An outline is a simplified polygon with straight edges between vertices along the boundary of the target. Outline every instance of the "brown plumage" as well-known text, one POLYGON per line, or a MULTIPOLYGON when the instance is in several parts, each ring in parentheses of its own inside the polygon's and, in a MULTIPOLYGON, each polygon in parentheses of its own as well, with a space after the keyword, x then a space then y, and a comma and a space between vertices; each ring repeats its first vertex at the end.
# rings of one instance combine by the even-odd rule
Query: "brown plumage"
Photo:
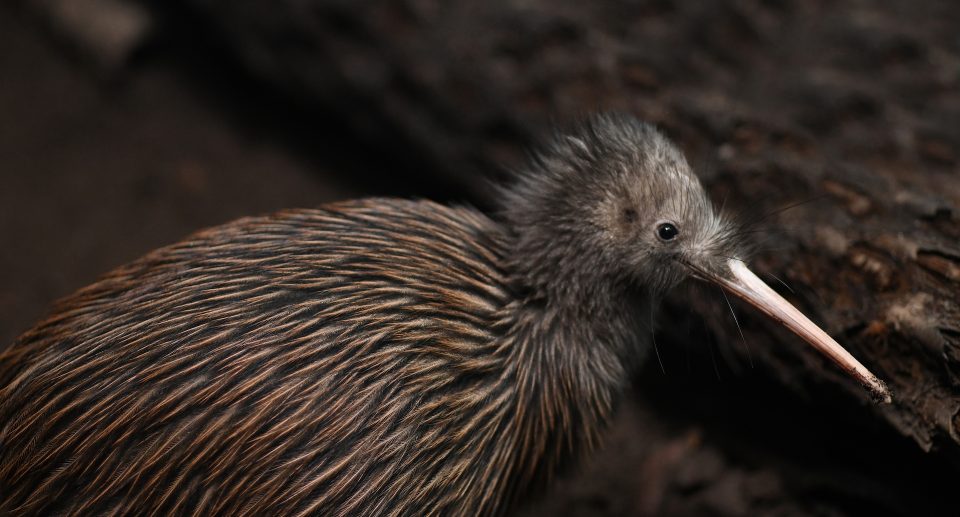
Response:
POLYGON ((159 514, 292 515, 480 515, 503 513, 521 496, 548 481, 566 463, 595 447, 629 374, 646 354, 651 314, 660 295, 690 272, 707 277, 722 268, 714 257, 740 256, 736 228, 716 215, 679 152, 651 128, 628 117, 595 117, 572 131, 559 134, 504 193, 504 212, 494 220, 470 208, 392 199, 368 199, 241 220, 200 233, 121 268, 57 304, 52 314, 0 355, 0 514, 29 515, 159 514))

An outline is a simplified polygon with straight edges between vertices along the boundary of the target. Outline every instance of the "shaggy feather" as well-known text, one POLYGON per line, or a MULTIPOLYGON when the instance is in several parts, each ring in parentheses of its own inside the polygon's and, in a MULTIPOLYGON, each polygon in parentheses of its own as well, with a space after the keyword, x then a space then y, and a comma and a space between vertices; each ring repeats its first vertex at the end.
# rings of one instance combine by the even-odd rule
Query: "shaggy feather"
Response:
POLYGON ((724 229, 680 153, 651 127, 623 116, 600 116, 554 138, 504 194, 504 219, 497 222, 472 209, 393 199, 368 199, 241 220, 197 234, 115 271, 57 304, 52 314, 0 355, 0 515, 164 514, 301 515, 484 515, 504 513, 516 499, 547 482, 565 465, 596 447, 628 377, 646 354, 650 330, 645 324, 659 296, 683 276, 671 258, 724 246, 724 229), (656 241, 652 225, 665 217, 677 223, 686 244, 672 247, 656 241))

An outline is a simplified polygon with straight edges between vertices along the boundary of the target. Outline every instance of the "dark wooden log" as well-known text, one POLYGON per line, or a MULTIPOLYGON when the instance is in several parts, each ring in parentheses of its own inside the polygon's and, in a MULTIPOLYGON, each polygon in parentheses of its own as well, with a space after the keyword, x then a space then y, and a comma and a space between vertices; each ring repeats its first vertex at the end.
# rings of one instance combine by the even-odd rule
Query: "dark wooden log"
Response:
MULTIPOLYGON (((809 403, 840 397, 805 417, 816 419, 850 412, 863 429, 882 423, 884 440, 901 435, 952 463, 938 472, 956 472, 960 438, 960 48, 956 34, 960 4, 951 1, 865 3, 738 0, 732 2, 523 0, 441 2, 429 0, 183 0, 254 74, 308 105, 336 109, 361 133, 426 157, 427 167, 473 193, 475 201, 485 202, 489 177, 521 160, 523 146, 554 120, 597 109, 626 109, 658 124, 682 144, 718 200, 763 220, 764 236, 754 261, 757 269, 793 287, 777 287, 888 383, 896 394, 893 406, 869 406, 866 394, 813 351, 749 310, 738 310, 746 348, 720 294, 692 297, 692 311, 706 315, 707 335, 718 339, 724 362, 736 369, 750 364, 809 403)), ((664 337, 670 345, 684 342, 682 326, 695 324, 681 301, 671 302, 664 337)), ((905 475, 885 474, 871 486, 879 493, 904 480, 905 475)))

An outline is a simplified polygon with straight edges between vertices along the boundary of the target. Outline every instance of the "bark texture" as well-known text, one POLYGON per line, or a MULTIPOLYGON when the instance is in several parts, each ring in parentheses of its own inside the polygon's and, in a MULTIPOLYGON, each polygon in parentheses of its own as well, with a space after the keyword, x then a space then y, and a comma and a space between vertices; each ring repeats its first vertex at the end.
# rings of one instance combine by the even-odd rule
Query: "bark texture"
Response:
MULTIPOLYGON (((523 159, 523 147, 552 121, 598 109, 627 110, 658 124, 683 146, 717 200, 764 221, 753 266, 891 386, 896 400, 891 406, 870 406, 865 392, 812 350, 759 315, 737 308, 744 344, 720 294, 675 297, 662 324, 665 377, 652 366, 629 413, 647 424, 619 423, 612 447, 635 447, 643 488, 627 483, 618 496, 587 494, 554 511, 585 515, 639 513, 855 514, 864 509, 905 514, 920 508, 949 515, 936 481, 957 473, 960 448, 960 38, 960 4, 949 0, 924 2, 737 0, 730 2, 530 0, 442 1, 430 0, 182 0, 252 73, 310 107, 334 108, 362 134, 423 156, 425 167, 460 187, 482 205, 489 201, 488 179, 523 159), (777 443, 762 445, 710 414, 721 409, 746 428, 760 421, 793 422, 794 429, 777 443), (809 437, 851 449, 823 459, 819 473, 802 459, 809 437), (908 467, 895 469, 864 457, 874 445, 908 467), (682 415, 654 392, 667 389, 696 416, 682 415), (724 393, 693 394, 718 388, 701 378, 732 377, 739 380, 720 384, 724 393), (645 446, 632 446, 629 436, 646 425, 645 446), (766 404, 754 412, 739 396, 766 404), (757 398, 748 381, 768 392, 757 398), (658 425, 636 416, 655 413, 658 425), (780 409, 772 393, 789 401, 780 409), (770 456, 784 461, 763 468, 770 456)), ((772 434, 784 429, 759 423, 772 434)))

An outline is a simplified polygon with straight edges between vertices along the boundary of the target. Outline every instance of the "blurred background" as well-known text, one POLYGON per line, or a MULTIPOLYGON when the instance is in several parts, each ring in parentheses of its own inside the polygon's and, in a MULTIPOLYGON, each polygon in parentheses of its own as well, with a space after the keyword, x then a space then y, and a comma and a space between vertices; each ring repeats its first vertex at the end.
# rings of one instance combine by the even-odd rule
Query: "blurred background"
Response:
POLYGON ((960 4, 952 0, 737 0, 729 2, 662 0, 579 1, 575 0, 13 0, 0 4, 0 343, 10 342, 43 315, 49 304, 117 266, 202 228, 249 215, 369 195, 423 197, 496 209, 490 186, 523 162, 525 148, 554 123, 601 108, 629 111, 657 124, 681 145, 717 200, 765 225, 755 263, 777 287, 893 386, 898 398, 892 407, 874 407, 860 389, 816 355, 750 310, 733 307, 743 328, 742 338, 720 293, 689 288, 669 301, 657 335, 662 361, 641 372, 601 454, 522 510, 521 515, 958 515, 955 491, 960 465, 960 4))

